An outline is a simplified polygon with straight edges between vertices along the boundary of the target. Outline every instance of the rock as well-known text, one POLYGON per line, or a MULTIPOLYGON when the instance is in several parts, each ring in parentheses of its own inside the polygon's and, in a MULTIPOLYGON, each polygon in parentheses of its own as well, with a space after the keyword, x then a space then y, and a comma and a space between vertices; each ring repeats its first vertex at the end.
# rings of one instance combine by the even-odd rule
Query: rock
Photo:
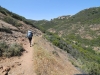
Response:
POLYGON ((24 41, 24 39, 21 40, 24 41))
POLYGON ((20 63, 16 64, 19 66, 22 64, 20 63))
POLYGON ((8 72, 6 71, 1 74, 3 75, 8 75, 8 72))
POLYGON ((22 63, 16 62, 15 62, 19 67, 21 64, 22 63))
POLYGON ((10 71, 10 67, 8 65, 7 67, 3 67, 3 69, 2 73, 5 72, 9 72, 10 71))
POLYGON ((3 66, 1 64, 0 69, 3 69, 3 66))
POLYGON ((14 65, 10 66, 13 68, 16 66, 14 65))

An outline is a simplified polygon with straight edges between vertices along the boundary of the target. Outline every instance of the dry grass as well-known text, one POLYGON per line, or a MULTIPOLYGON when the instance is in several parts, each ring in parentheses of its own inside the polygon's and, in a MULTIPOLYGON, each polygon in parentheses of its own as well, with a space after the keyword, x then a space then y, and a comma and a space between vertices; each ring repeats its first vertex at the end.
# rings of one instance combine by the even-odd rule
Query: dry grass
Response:
POLYGON ((61 62, 60 64, 61 60, 57 59, 58 58, 51 53, 45 50, 40 47, 38 46, 40 45, 35 45, 34 48, 35 51, 34 52, 35 59, 34 63, 35 67, 35 71, 37 75, 66 75, 63 64, 61 62))
POLYGON ((39 37, 35 36, 37 37, 34 37, 34 53, 33 51, 34 55, 33 53, 34 57, 33 55, 34 59, 34 70, 36 73, 36 75, 67 75, 82 74, 70 63, 72 62, 69 62, 68 58, 65 52, 61 52, 58 48, 56 48, 48 42, 41 37, 37 36, 39 37))

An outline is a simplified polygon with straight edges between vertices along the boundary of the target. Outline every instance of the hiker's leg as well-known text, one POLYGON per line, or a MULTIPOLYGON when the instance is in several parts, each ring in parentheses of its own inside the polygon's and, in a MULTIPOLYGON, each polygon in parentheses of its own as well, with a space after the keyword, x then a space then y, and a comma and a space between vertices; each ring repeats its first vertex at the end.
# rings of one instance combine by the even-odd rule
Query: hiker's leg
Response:
POLYGON ((30 38, 28 38, 30 45, 31 47, 31 42, 30 38))
POLYGON ((31 42, 32 38, 30 38, 30 48, 31 46, 31 42))
POLYGON ((31 41, 29 41, 30 45, 31 47, 31 41))

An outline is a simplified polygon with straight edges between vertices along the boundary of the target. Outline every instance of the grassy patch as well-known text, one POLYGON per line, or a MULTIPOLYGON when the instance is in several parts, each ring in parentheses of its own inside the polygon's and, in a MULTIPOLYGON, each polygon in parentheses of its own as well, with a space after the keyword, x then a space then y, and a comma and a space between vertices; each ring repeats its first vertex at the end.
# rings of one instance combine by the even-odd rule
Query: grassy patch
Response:
POLYGON ((51 53, 45 50, 40 47, 37 47, 40 45, 36 45, 33 47, 35 48, 34 51, 35 49, 34 53, 35 59, 34 63, 35 67, 35 71, 37 75, 64 75, 66 71, 63 69, 65 69, 63 65, 59 62, 61 62, 61 60, 59 60, 51 53))

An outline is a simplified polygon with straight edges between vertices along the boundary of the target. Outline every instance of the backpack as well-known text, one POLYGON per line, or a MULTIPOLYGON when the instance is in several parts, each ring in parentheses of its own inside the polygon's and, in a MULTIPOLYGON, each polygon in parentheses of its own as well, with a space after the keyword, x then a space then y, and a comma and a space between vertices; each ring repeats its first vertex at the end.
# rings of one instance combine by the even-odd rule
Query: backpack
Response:
POLYGON ((27 36, 28 38, 32 38, 33 34, 32 31, 28 31, 27 36))

